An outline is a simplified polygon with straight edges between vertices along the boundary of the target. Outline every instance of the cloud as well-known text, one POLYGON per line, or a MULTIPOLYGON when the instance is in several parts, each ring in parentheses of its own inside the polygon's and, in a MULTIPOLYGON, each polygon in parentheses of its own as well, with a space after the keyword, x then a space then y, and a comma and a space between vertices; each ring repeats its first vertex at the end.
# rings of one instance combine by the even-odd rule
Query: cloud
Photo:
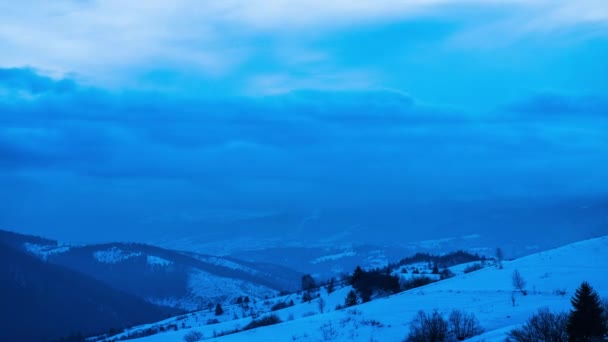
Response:
MULTIPOLYGON (((605 134, 608 127, 605 116, 559 114, 572 120, 556 120, 535 113, 547 110, 546 101, 531 99, 518 102, 518 108, 535 114, 520 113, 515 119, 509 106, 492 115, 475 115, 435 105, 423 105, 411 95, 388 89, 339 91, 331 90, 300 90, 268 96, 240 97, 213 100, 147 91, 114 92, 87 86, 70 79, 48 79, 29 69, 23 78, 44 80, 45 87, 35 86, 38 96, 24 97, 11 90, 0 98, 0 201, 10 203, 10 209, 0 210, 0 224, 6 227, 27 226, 58 226, 75 234, 84 227, 101 233, 114 226, 135 234, 156 229, 200 229, 201 222, 184 222, 183 216, 198 217, 200 211, 259 212, 308 212, 318 209, 371 213, 376 208, 465 201, 473 199, 491 200, 595 194, 608 191, 602 184, 608 184, 608 141, 605 134), (73 83, 69 91, 55 92, 55 83, 73 83)), ((13 77, 3 85, 7 89, 32 89, 13 77)), ((581 105, 583 99, 565 97, 548 107, 564 107, 561 103, 581 105)))
POLYGON ((599 96, 569 96, 558 94, 545 93, 534 96, 524 101, 507 106, 507 110, 513 113, 521 114, 527 118, 540 117, 550 118, 571 117, 587 117, 591 116, 608 117, 608 98, 599 96))
POLYGON ((75 88, 75 84, 72 80, 66 79, 55 79, 41 75, 31 68, 0 68, 0 91, 24 92, 35 95, 47 92, 52 92, 61 93, 70 91, 75 88))
MULTIPOLYGON (((336 56, 314 46, 316 41, 328 35, 338 35, 345 29, 420 19, 437 19, 469 23, 484 16, 466 15, 468 9, 475 8, 474 14, 485 9, 507 8, 508 17, 498 19, 496 36, 504 36, 514 31, 543 32, 584 25, 607 25, 608 9, 603 0, 553 1, 496 0, 492 1, 465 0, 367 1, 298 1, 285 2, 272 0, 204 2, 190 0, 164 1, 81 1, 62 0, 50 2, 23 1, 4 5, 0 14, 0 51, 0 65, 12 67, 27 65, 41 69, 53 76, 74 73, 87 82, 112 87, 128 85, 137 86, 148 73, 161 69, 181 70, 183 74, 196 73, 200 79, 216 81, 229 78, 234 82, 270 82, 269 89, 282 91, 294 89, 288 84, 296 75, 302 87, 310 87, 309 80, 324 81, 338 80, 335 87, 352 84, 365 85, 356 69, 333 65, 336 56), (315 76, 308 69, 298 70, 311 64, 327 66, 326 75, 315 76), (299 71, 287 77, 276 70, 287 64, 299 71), (260 66, 265 70, 251 70, 251 61, 260 66)), ((479 20, 472 26, 487 28, 485 20, 479 20)), ((465 26, 453 34, 469 31, 470 26, 465 26)))

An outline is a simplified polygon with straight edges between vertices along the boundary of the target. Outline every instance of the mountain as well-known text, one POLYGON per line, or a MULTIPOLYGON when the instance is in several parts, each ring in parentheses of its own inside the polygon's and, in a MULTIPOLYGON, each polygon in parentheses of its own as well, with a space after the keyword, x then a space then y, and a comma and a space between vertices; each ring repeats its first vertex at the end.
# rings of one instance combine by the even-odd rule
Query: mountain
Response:
POLYGON ((83 273, 100 281, 115 289, 135 295, 151 303, 187 310, 206 308, 217 303, 228 304, 243 296, 259 299, 275 295, 280 292, 296 290, 300 285, 301 274, 285 267, 278 266, 267 263, 250 263, 227 257, 217 257, 196 253, 175 251, 143 244, 121 243, 93 244, 81 246, 60 244, 56 241, 43 238, 23 235, 0 230, 0 240, 20 250, 25 251, 45 261, 83 273))
POLYGON ((494 248, 481 248, 479 238, 475 235, 468 236, 421 241, 400 246, 384 246, 360 244, 361 245, 311 246, 307 247, 289 246, 248 250, 237 252, 231 255, 239 259, 260 263, 272 262, 313 275, 316 279, 327 279, 341 276, 345 273, 349 273, 358 266, 368 269, 385 267, 390 263, 394 263, 400 260, 403 256, 421 252, 438 254, 449 250, 464 249, 488 255, 494 254, 494 248))
POLYGON ((146 302, 132 295, 113 289, 99 281, 75 271, 41 260, 0 241, 0 317, 2 324, 0 331, 0 341, 48 341, 74 334, 97 334, 113 329, 121 329, 136 324, 158 320, 178 311, 159 307, 146 302))
POLYGON ((565 197, 556 197, 551 199, 525 198, 506 200, 474 199, 443 203, 431 202, 419 205, 398 204, 344 209, 268 213, 258 216, 216 220, 203 217, 184 227, 179 227, 163 234, 150 234, 148 242, 162 247, 180 250, 203 251, 213 254, 238 256, 242 252, 285 247, 314 248, 356 247, 361 245, 374 246, 377 250, 387 247, 407 249, 399 257, 422 250, 407 250, 409 246, 443 240, 448 237, 477 237, 464 245, 456 245, 449 248, 486 248, 493 251, 499 245, 511 259, 574 242, 608 234, 608 199, 604 196, 565 197))
MULTIPOLYGON (((181 341, 186 335, 198 332, 207 338, 214 337, 213 341, 402 341, 409 333, 409 323, 420 309, 430 313, 434 310, 447 315, 453 308, 474 314, 485 332, 470 341, 504 341, 508 331, 521 325, 540 308, 546 307, 553 311, 566 311, 571 308, 570 299, 579 285, 584 281, 589 282, 603 298, 608 296, 608 235, 567 245, 510 261, 503 261, 503 269, 487 263, 485 268, 470 273, 460 272, 466 268, 466 264, 451 268, 458 276, 389 296, 375 299, 369 302, 345 309, 337 308, 338 304, 343 305, 350 286, 341 285, 330 295, 324 288, 310 301, 302 302, 302 296, 297 294, 272 299, 266 304, 256 306, 257 313, 252 316, 240 316, 241 306, 225 307, 226 314, 219 317, 219 322, 211 320, 213 313, 204 311, 174 318, 156 324, 146 325, 149 330, 161 324, 179 325, 181 329, 161 329, 158 334, 144 338, 141 342, 181 341), (514 288, 511 277, 516 269, 527 283, 525 295, 514 288), (278 303, 286 303, 292 300, 295 305, 271 312, 271 308, 278 303)), ((405 277, 412 277, 412 272, 408 272, 405 277)))

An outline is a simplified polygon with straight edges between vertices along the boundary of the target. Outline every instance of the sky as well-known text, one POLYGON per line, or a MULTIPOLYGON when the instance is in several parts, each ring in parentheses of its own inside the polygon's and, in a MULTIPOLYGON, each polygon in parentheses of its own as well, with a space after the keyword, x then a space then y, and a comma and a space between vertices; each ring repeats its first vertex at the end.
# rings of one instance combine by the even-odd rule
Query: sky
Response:
POLYGON ((179 232, 185 226, 203 231, 216 229, 216 224, 289 212, 306 218, 331 212, 346 216, 364 212, 371 216, 393 207, 383 220, 401 226, 400 208, 444 208, 456 203, 575 201, 608 197, 608 1, 602 0, 478 0, 342 1, 295 0, 209 1, 26 0, 0 3, 0 228, 74 241, 136 240, 147 234, 179 232))

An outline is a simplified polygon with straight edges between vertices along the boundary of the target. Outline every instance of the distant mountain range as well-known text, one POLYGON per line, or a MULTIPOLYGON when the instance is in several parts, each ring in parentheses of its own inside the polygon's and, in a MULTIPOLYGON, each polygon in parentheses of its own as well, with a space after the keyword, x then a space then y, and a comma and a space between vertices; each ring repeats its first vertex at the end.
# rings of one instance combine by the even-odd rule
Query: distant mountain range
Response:
POLYGON ((115 289, 93 278, 62 266, 43 261, 0 240, 0 316, 2 326, 0 333, 0 341, 51 341, 65 336, 82 334, 86 335, 105 332, 111 329, 120 329, 140 323, 158 320, 179 312, 179 310, 164 308, 151 304, 133 295, 115 289))
POLYGON ((211 307, 218 303, 229 304, 244 295, 254 300, 274 296, 282 291, 293 291, 299 289, 301 274, 285 267, 264 263, 253 264, 233 258, 227 258, 170 250, 142 244, 113 243, 92 245, 65 245, 46 238, 31 236, 0 230, 0 244, 2 275, 3 316, 11 329, 4 329, 2 341, 42 341, 75 333, 87 334, 104 332, 111 328, 123 328, 131 325, 160 319, 170 314, 211 307), (38 325, 39 318, 45 322, 38 325), (33 330, 31 324, 37 324, 33 330))
POLYGON ((78 246, 60 244, 56 241, 43 238, 18 234, 6 231, 0 231, 0 241, 33 255, 49 263, 63 266, 96 279, 115 289, 138 296, 148 302, 185 310, 192 310, 206 308, 217 303, 226 303, 244 295, 260 299, 284 291, 292 291, 299 288, 301 274, 290 269, 268 263, 249 263, 233 258, 218 257, 188 252, 182 252, 141 244, 113 243, 78 246))

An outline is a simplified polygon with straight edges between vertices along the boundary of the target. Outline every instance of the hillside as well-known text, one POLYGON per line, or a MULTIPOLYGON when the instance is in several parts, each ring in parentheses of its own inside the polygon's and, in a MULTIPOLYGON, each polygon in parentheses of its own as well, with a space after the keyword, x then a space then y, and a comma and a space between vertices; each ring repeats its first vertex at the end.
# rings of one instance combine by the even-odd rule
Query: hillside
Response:
MULTIPOLYGON (((544 307, 557 311, 570 309, 570 298, 582 281, 587 281, 604 297, 608 295, 608 240, 608 236, 576 243, 504 263, 504 269, 490 267, 384 298, 379 299, 347 309, 335 310, 336 304, 342 304, 349 289, 348 285, 328 295, 323 289, 320 296, 325 304, 322 314, 316 298, 310 303, 300 303, 298 296, 294 297, 295 306, 274 312, 283 323, 214 338, 214 341, 402 341, 407 335, 409 322, 419 310, 447 313, 454 309, 458 309, 475 314, 486 333, 471 340, 482 341, 502 341, 509 330, 522 324, 539 308, 544 307), (514 270, 518 270, 527 282, 528 295, 524 296, 514 292, 511 278, 514 270), (515 294, 515 306, 510 297, 515 294)), ((226 332, 243 328, 252 322, 252 317, 233 319, 230 313, 221 317, 220 324, 209 325, 197 315, 211 315, 211 313, 200 313, 181 318, 184 329, 162 333, 139 340, 143 342, 182 341, 184 336, 193 330, 199 331, 207 338, 226 332)))
POLYGON ((77 333, 88 335, 126 327, 135 324, 158 320, 170 314, 175 314, 177 310, 170 310, 150 304, 136 297, 113 289, 96 280, 63 267, 45 262, 0 242, 0 316, 2 327, 0 334, 0 341, 47 341, 77 333))
POLYGON ((285 267, 265 263, 255 264, 249 263, 233 258, 217 257, 196 253, 175 251, 143 244, 113 243, 80 246, 64 245, 52 240, 0 231, 0 240, 49 262, 83 273, 103 282, 111 287, 137 296, 149 302, 186 310, 195 310, 219 303, 227 304, 244 295, 259 299, 275 295, 282 291, 293 291, 299 286, 301 274, 285 267))

